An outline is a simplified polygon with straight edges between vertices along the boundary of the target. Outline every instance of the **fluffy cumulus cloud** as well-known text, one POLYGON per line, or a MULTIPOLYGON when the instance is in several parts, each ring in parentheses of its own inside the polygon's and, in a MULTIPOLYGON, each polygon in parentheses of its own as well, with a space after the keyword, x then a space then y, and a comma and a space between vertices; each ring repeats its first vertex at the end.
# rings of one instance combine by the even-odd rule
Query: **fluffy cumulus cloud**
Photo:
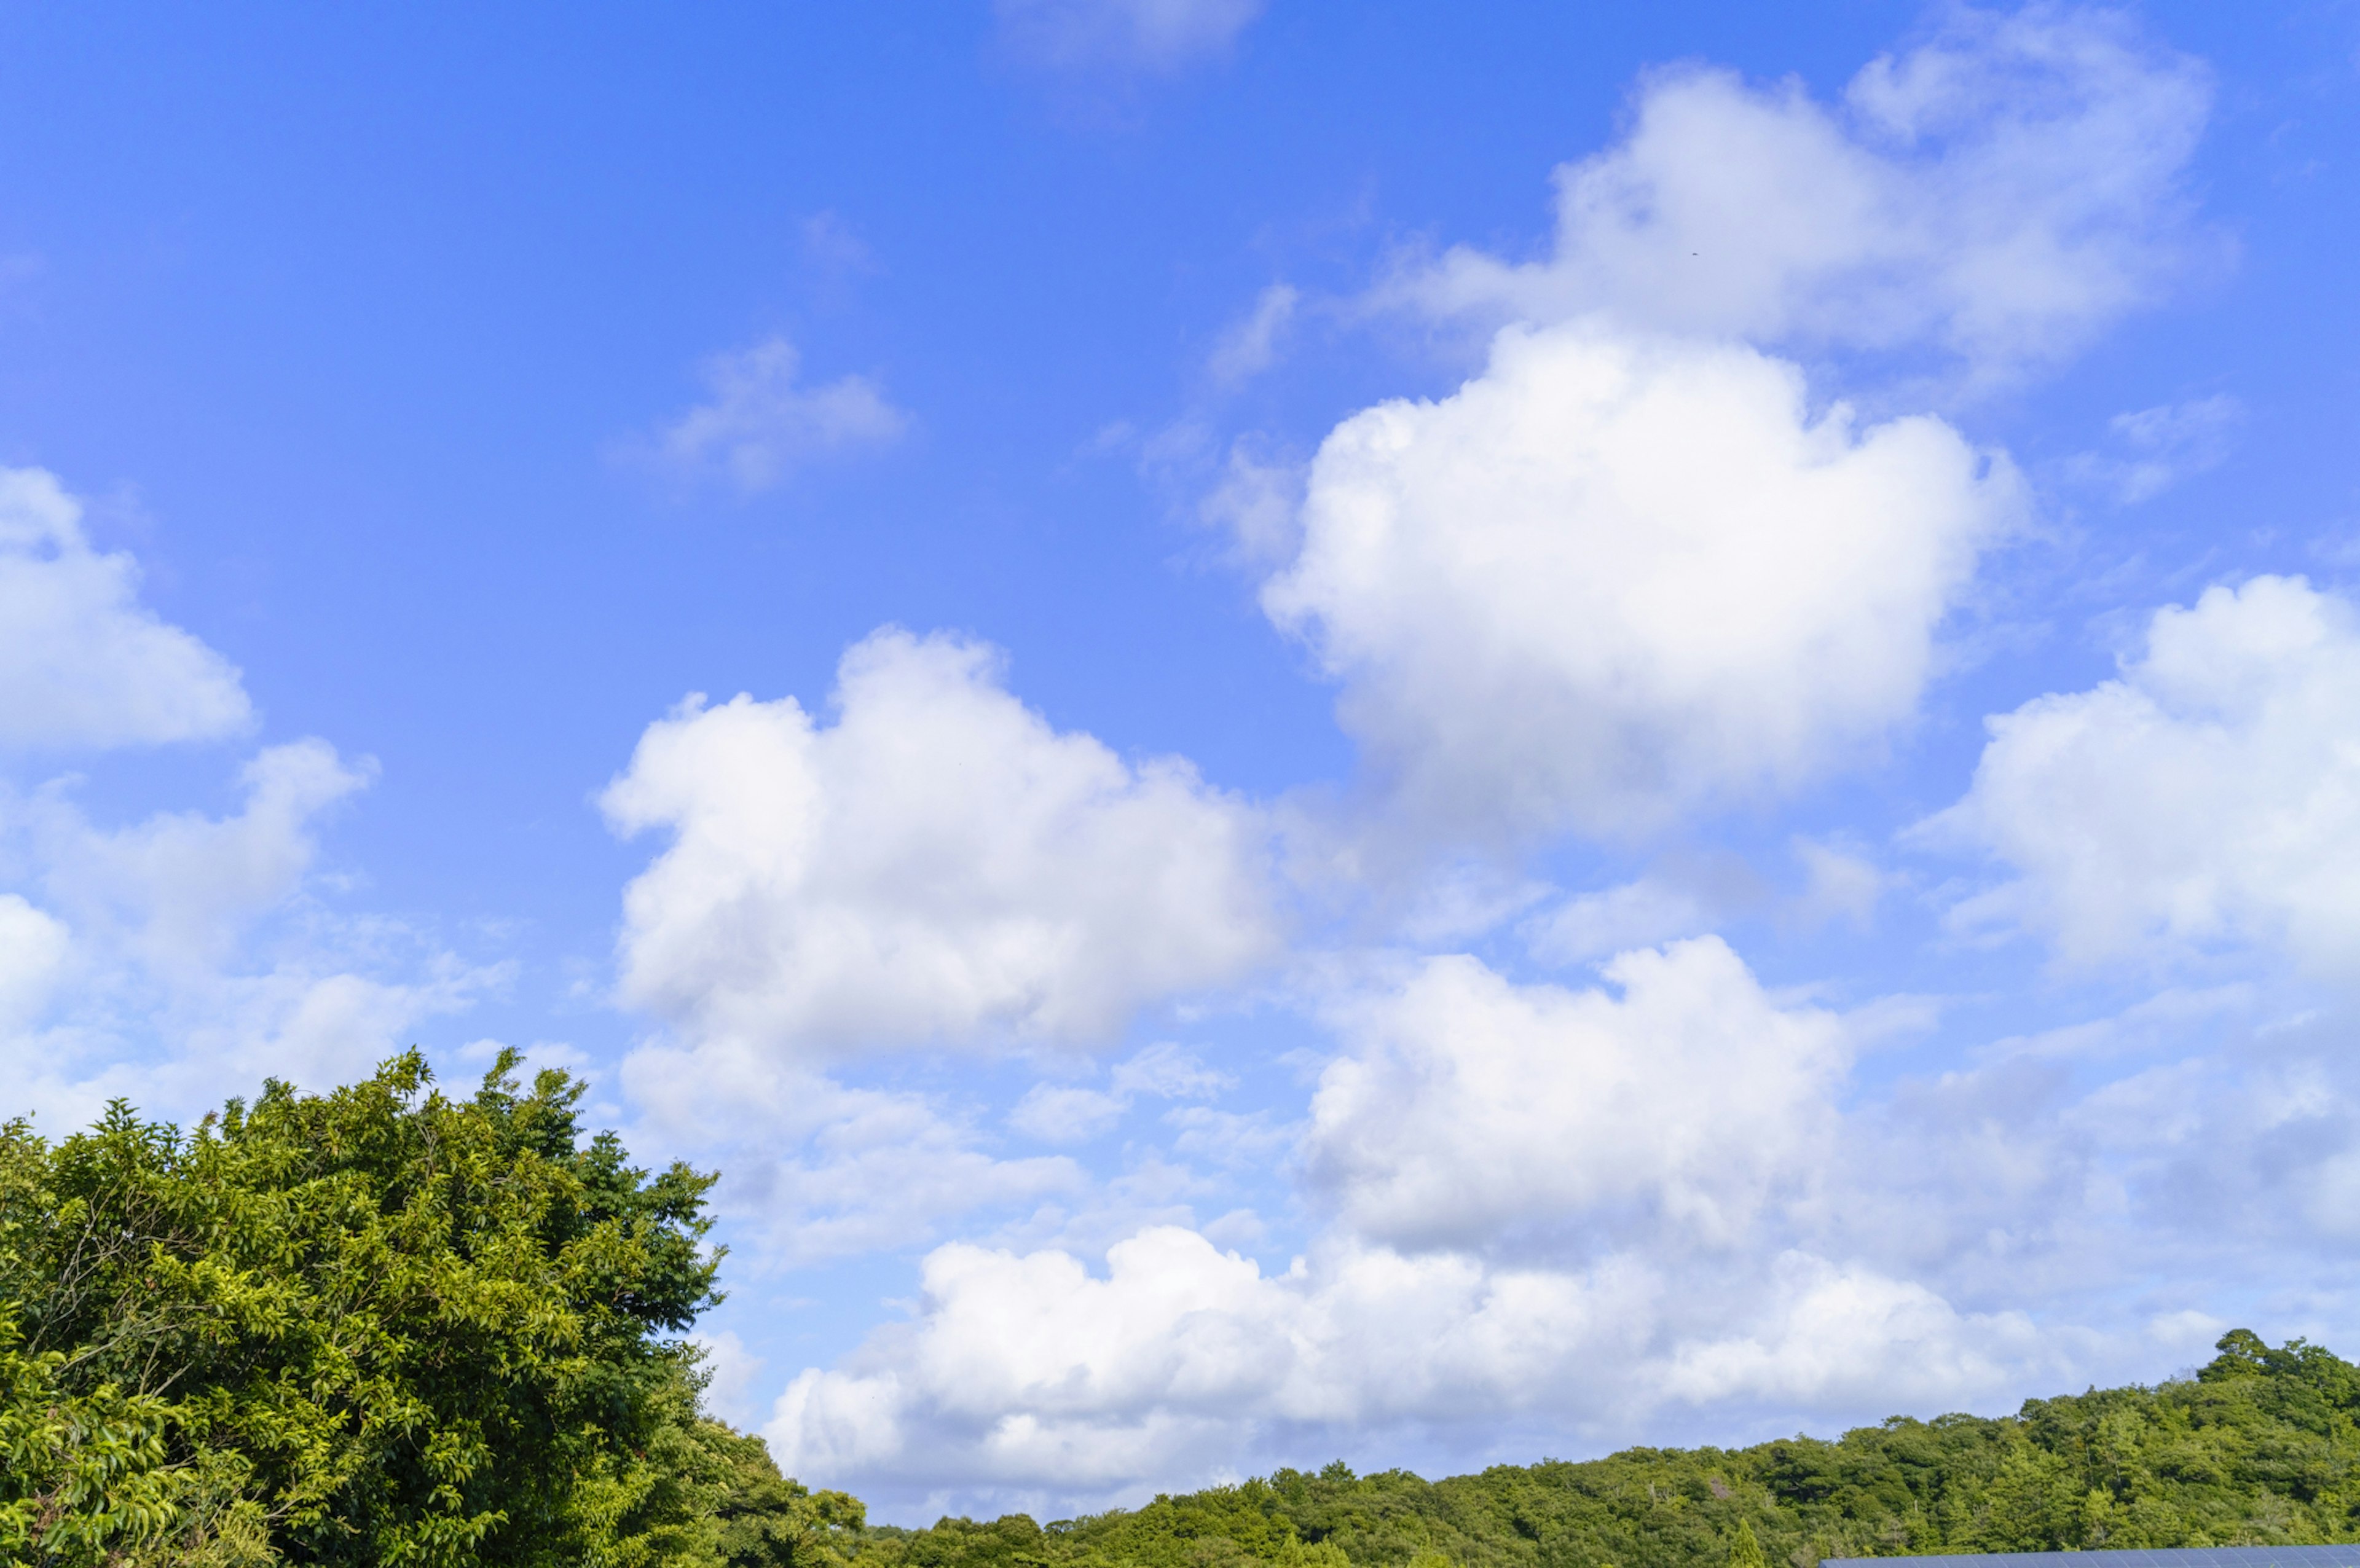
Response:
POLYGON ((795 1056, 900 1043, 1024 1040, 1090 1044, 1112 1037, 1142 1004, 1237 978, 1271 953, 1275 938, 1253 813, 1173 758, 1128 763, 1088 735, 1058 732, 1002 688, 994 652, 976 643, 886 630, 850 649, 840 668, 834 724, 823 725, 792 699, 688 704, 650 728, 604 805, 619 831, 665 830, 672 842, 626 892, 622 995, 698 1040, 734 1040, 795 1056))
MULTIPOLYGON (((1872 395, 1890 408, 1938 362, 1975 386, 2056 362, 2178 277, 2206 247, 2180 188, 2210 96, 2202 68, 2148 43, 2122 14, 2038 6, 2006 15, 1958 7, 1908 50, 1873 61, 1830 105, 1792 82, 1763 87, 1715 69, 1681 68, 1647 78, 1619 142, 1559 171, 1557 236, 1546 256, 1521 263, 1461 247, 1397 275, 1380 299, 1497 328, 1482 373, 1440 400, 1384 402, 1338 425, 1318 451, 1288 528, 1239 507, 1254 542, 1292 541, 1262 593, 1270 615, 1306 638, 1342 692, 1340 713, 1412 832, 1499 840, 1654 829, 1682 815, 1784 790, 1863 755, 1912 714, 1937 655, 1937 630, 2025 503, 2014 469, 1929 415, 1868 421, 1804 376, 1876 366, 1872 395)), ((2118 485, 2147 494, 2193 462, 2207 412, 2133 420, 2121 438, 2138 449, 2118 485)))
POLYGON ((2189 263, 2192 244, 2179 180, 2206 117, 2210 88, 2200 65, 2147 44, 2122 13, 2035 6, 2007 15, 1959 6, 1917 48, 1871 62, 1832 106, 1815 102, 1797 82, 1751 85, 1727 71, 1690 67, 1656 73, 1644 83, 1621 144, 1558 170, 1556 243, 1547 257, 1521 264, 1459 248, 1395 286, 1428 310, 1553 321, 1603 310, 1643 328, 1811 345, 1883 350, 1933 343, 1989 375, 2059 358, 2128 309, 2151 299, 2189 263))
POLYGON ((1646 1281, 1514 1276, 1493 1279, 1463 1258, 1417 1259, 1348 1247, 1275 1277, 1188 1229, 1161 1225, 1109 1248, 1102 1276, 1061 1249, 1022 1254, 958 1243, 939 1248, 924 1260, 921 1312, 912 1325, 881 1333, 839 1369, 804 1372, 783 1393, 767 1434, 784 1463, 808 1475, 933 1475, 986 1486, 1060 1486, 1070 1495, 1112 1490, 1149 1474, 1199 1467, 1235 1448, 1241 1428, 1258 1421, 1346 1421, 1453 1405, 1469 1414, 1553 1367, 1558 1346, 1598 1343, 1601 1325, 1645 1302, 1646 1281))
POLYGON ((997 0, 998 19, 1017 49, 1044 63, 1057 67, 1173 70, 1220 54, 1260 13, 1264 0, 997 0))
POLYGON ((1854 1401, 1931 1403, 2004 1386, 2026 1368, 2060 1359, 2027 1316, 2018 1312, 1965 1315, 1925 1285, 1797 1252, 1777 1257, 1766 1280, 1770 1310, 1737 1332, 1681 1345, 1668 1357, 1666 1392, 1699 1404, 1737 1399, 1787 1401, 1807 1406, 1854 1401))
POLYGON ((15 749, 91 748, 213 738, 238 732, 252 719, 238 673, 223 657, 187 632, 164 622, 138 600, 139 570, 130 555, 96 550, 83 531, 82 508, 51 474, 38 469, 0 469, 0 746, 15 749))
POLYGON ((1496 1432, 1537 1411, 1577 1410, 1589 1436, 1624 1429, 1635 1413, 1688 1400, 1821 1404, 1870 1384, 1879 1395, 1953 1399, 1999 1387, 2041 1356, 2022 1319, 1957 1312, 1921 1288, 1797 1253, 1714 1284, 1744 1303, 1709 1335, 1678 1282, 1641 1258, 1617 1254, 1581 1268, 1490 1266, 1460 1253, 1408 1254, 1346 1240, 1330 1241, 1276 1275, 1181 1226, 1147 1228, 1107 1250, 1101 1273, 1065 1250, 1019 1253, 954 1242, 927 1256, 915 1318, 880 1332, 838 1367, 803 1371, 781 1395, 765 1434, 785 1467, 810 1480, 855 1485, 889 1500, 933 1486, 1066 1507, 1134 1495, 1144 1482, 1214 1475, 1242 1459, 1269 1464, 1263 1440, 1465 1426, 1496 1432))
POLYGON ((1319 1080, 1296 1158, 1333 1219, 1288 1266, 1273 1270, 1185 1225, 1147 1225, 1102 1250, 947 1243, 925 1258, 915 1311, 829 1367, 806 1368, 781 1396, 766 1432, 783 1463, 808 1479, 858 1486, 890 1507, 952 1492, 1056 1508, 1091 1506, 1241 1465, 1300 1458, 1304 1443, 1434 1441, 1461 1454, 1535 1420, 1556 1439, 1602 1443, 1665 1431, 1682 1410, 1714 1410, 1716 1421, 1853 1410, 1864 1400, 1946 1409, 2006 1395, 2089 1348, 2008 1311, 1964 1303, 1839 1235, 1819 1177, 1846 1134, 1835 1105, 1852 1050, 1843 1019, 1767 994, 1718 938, 1621 956, 1599 990, 1513 985, 1470 958, 1433 958, 1337 1011, 1343 1050, 1319 1080))
POLYGON ((773 337, 745 349, 715 356, 705 366, 709 397, 659 430, 651 440, 632 452, 682 479, 720 478, 748 495, 775 488, 801 466, 825 455, 888 445, 901 435, 908 420, 870 377, 851 375, 814 386, 800 381, 801 356, 792 343, 773 337))
POLYGON ((1404 811, 1460 833, 1652 828, 1679 811, 1803 780, 1907 718, 1928 676, 1939 627, 1987 545, 2009 528, 2021 500, 2014 473, 1932 417, 1863 426, 1841 405, 1815 412, 1796 368, 1738 344, 1628 334, 1581 322, 1502 332, 1484 373, 1438 402, 1388 402, 1346 420, 1325 441, 1310 470, 1300 555, 1263 590, 1269 613, 1309 639, 1327 672, 1342 683, 1341 718, 1393 782, 1404 811))
POLYGON ((1313 1099, 1306 1153, 1310 1174, 1357 1233, 1399 1246, 1481 1247, 1521 1235, 1560 1238, 1566 1229, 1677 1229, 1724 1246, 1750 1229, 1778 1186, 1802 1179, 1834 1124, 1830 1096, 1850 1057, 1841 1021, 1822 1010, 1778 1007, 1721 940, 1706 937, 1618 956, 1604 972, 1614 991, 1515 985, 1470 956, 1428 959, 1401 989, 1357 1006, 1344 1018, 1349 1051, 1326 1069, 1313 1099))
MULTIPOLYGON (((1530 263, 1458 248, 1392 279, 1390 300, 1489 334, 1480 369, 1444 397, 1382 402, 1342 421, 1304 468, 1261 465, 1242 444, 1208 513, 1231 519, 1270 618, 1308 647, 1368 768, 1353 811, 1291 801, 1293 866, 1325 890, 1427 873, 1371 900, 1406 951, 1330 950, 1283 982, 1326 1044, 1291 1100, 1228 1105, 1229 1079, 1165 1047, 1097 1075, 1078 1060, 993 1111, 828 1083, 819 1066, 868 1044, 1103 1040, 1149 1001, 1234 984, 1277 951, 1255 816, 1176 764, 1130 764, 1023 709, 975 645, 882 633, 847 656, 831 724, 789 702, 692 705, 651 729, 606 804, 618 828, 672 835, 627 898, 622 991, 672 1031, 633 1059, 633 1093, 679 1127, 738 1119, 790 1255, 932 1241, 907 1317, 790 1380, 766 1431, 787 1468, 905 1514, 951 1504, 1086 1507, 1343 1448, 1397 1463, 1795 1430, 1792 1423, 2000 1406, 2082 1376, 2154 1376, 2147 1348, 2183 1355, 2224 1304, 2193 1291, 2114 1300, 2129 1270, 2215 1279, 2257 1214, 2332 1235, 2360 1164, 2344 1126, 2360 1085, 2252 985, 2172 995, 2112 1018, 1854 1074, 1859 1053, 1942 1018, 1933 999, 1887 996, 1849 1010, 1765 985, 1716 930, 1740 913, 1787 935, 1871 924, 1904 878, 1850 833, 1773 823, 1801 891, 1786 896, 1712 845, 1716 820, 1874 760, 1912 724, 1989 553, 2023 527, 2028 492, 2010 463, 1920 407, 2054 365, 2205 255, 2180 184, 2207 108, 2207 77, 2115 14, 2037 6, 2007 16, 1955 7, 1830 101, 1693 66, 1647 77, 1618 143, 1560 171, 1555 243, 1530 263), (1655 868, 1616 887, 1550 889, 1537 868, 1569 835, 1648 844, 1655 868), (1542 964, 1601 962, 1590 985, 1520 979, 1507 931, 1542 964), (1181 1205, 1227 1183, 1255 1206, 1207 1225, 1181 1205), (2237 1040, 2246 1068, 2190 1053, 2191 1029, 2237 1040), (1100 1181, 1081 1161, 1120 1129, 1126 1175, 1100 1181), (1152 1148, 1137 1107, 1153 1099, 1169 1141, 1152 1148)), ((2262 578, 2160 615, 2118 680, 1998 718, 1969 798, 1919 833, 1994 856, 2005 879, 1953 913, 1961 929, 2030 927, 2081 959, 2258 942, 2335 970, 2356 950, 2360 620, 2305 583, 2262 578)), ((2099 481, 2135 499, 2215 459, 2234 406, 2217 400, 2126 416, 2099 481)), ((1147 7, 1010 4, 1011 30, 1059 18, 1072 58, 1141 58, 1147 7)), ((1270 365, 1302 300, 1280 286, 1217 349, 1207 374, 1233 384, 1270 365)))
MULTIPOLYGON (((947 1244, 926 1257, 910 1317, 791 1381, 767 1428, 775 1453, 807 1479, 853 1485, 894 1514, 938 1508, 945 1496, 1067 1510, 1327 1453, 1442 1465, 1634 1442, 1717 1441, 1874 1419, 1878 1411, 1995 1410, 2060 1385, 2134 1379, 2199 1356, 2224 1319, 2316 1313, 2306 1280, 2271 1278, 2269 1260, 2345 1247, 2360 1158, 2349 1114, 2360 1086, 2339 1048, 2349 1017, 2272 1020, 2247 997, 2180 994, 2045 1037, 2011 1041, 1836 1114, 1834 1019, 1748 992, 1742 970, 1700 942, 1655 954, 1662 975, 1626 975, 1622 998, 1502 986, 1426 1033, 1498 1031, 1500 993, 1528 1020, 1559 1008, 1562 1064, 1518 1041, 1490 1051, 1558 1116, 1554 1149, 1573 1175, 1546 1168, 1542 1113, 1522 1120, 1506 1095, 1433 1083, 1390 1104, 1411 1125, 1379 1168, 1448 1195, 1451 1234, 1380 1235, 1393 1213, 1344 1211, 1294 1259, 1273 1269, 1184 1225, 1146 1225, 1106 1247, 947 1244), (1638 1187, 1671 1193, 1697 1181, 1739 1228, 1669 1221, 1538 1236, 1527 1216, 1610 1209, 1638 1187), (1675 982, 1722 996, 1715 1028, 1599 1015, 1675 982), (1614 1051, 1642 1058, 1658 1033, 1689 1040, 1648 1061, 1643 1087, 1603 1072, 1598 1105, 1579 1103, 1601 1027, 1623 1033, 1614 1051), (1525 1189, 1520 1200, 1491 1204, 1477 1161, 1488 1148, 1525 1189), (2191 1024, 2242 1038, 2235 1059, 2187 1054, 2191 1024), (1666 1127, 1662 1143, 1608 1125, 1616 1117, 1666 1127), (1710 1120, 1717 1148, 1699 1153, 1690 1132, 1710 1120), (2114 1068, 2076 1086, 2074 1067, 2114 1068)), ((1399 1047, 1355 1033, 1346 1057, 1383 1070, 1399 1047)), ((1430 969, 1388 995, 1415 999, 1430 969)))
POLYGON ((1976 845, 2014 868, 2014 878, 1958 906, 1953 918, 1964 928, 2023 926, 2050 938, 2066 960, 2083 963, 2177 953, 2229 944, 2283 948, 2314 971, 2344 976, 2360 974, 2360 619, 2350 602, 2296 579, 2267 576, 2206 591, 2192 606, 2159 610, 2119 677, 2084 691, 2047 695, 1996 719, 1967 798, 1918 831, 1923 841, 1976 845))

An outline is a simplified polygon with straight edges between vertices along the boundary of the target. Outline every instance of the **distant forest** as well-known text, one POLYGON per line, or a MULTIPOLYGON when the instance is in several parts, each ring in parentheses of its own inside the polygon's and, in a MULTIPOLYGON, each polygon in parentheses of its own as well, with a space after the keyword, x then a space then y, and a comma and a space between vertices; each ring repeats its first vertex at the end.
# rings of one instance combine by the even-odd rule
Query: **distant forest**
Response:
POLYGON ((186 1131, 115 1106, 96 1128, 52 1144, 22 1121, 0 1126, 0 1563, 34 1565, 406 1564, 613 1568, 1813 1568, 1821 1558, 1950 1552, 2325 1542, 2360 1540, 2360 1368, 2302 1341, 2274 1349, 2242 1329, 2192 1378, 2028 1402, 2012 1418, 1894 1419, 1830 1442, 1799 1437, 1743 1449, 1641 1450, 1428 1482, 1406 1472, 1295 1471, 1074 1520, 946 1519, 923 1530, 869 1525, 858 1499, 782 1477, 760 1442, 698 1414, 696 1354, 677 1337, 716 1299, 702 1174, 635 1170, 614 1137, 583 1137, 579 1083, 549 1072, 521 1090, 505 1055, 472 1098, 444 1097, 413 1052, 360 1085, 312 1096, 279 1083, 186 1131))
POLYGON ((836 1550, 898 1568, 982 1568, 1037 1564, 1205 1568, 1251 1561, 1424 1568, 1738 1568, 1758 1563, 1811 1568, 1822 1558, 1940 1552, 2331 1542, 2360 1540, 2360 1367, 2300 1341, 2275 1350, 2242 1329, 2222 1338, 2217 1357, 2190 1379, 2028 1401, 2016 1417, 1897 1418, 1827 1441, 1798 1437, 1741 1449, 1633 1449, 1590 1462, 1504 1466, 1433 1483, 1399 1470, 1358 1477, 1339 1464, 1155 1501, 1141 1508, 1041 1526, 1021 1515, 989 1523, 948 1519, 921 1531, 872 1529, 836 1550))

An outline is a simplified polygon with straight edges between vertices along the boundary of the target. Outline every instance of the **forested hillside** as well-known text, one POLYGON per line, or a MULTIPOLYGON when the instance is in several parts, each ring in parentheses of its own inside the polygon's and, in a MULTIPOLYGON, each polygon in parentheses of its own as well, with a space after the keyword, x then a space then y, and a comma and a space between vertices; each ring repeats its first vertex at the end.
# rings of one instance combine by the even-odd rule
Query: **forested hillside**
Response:
POLYGON ((2193 1379, 2030 1401, 2013 1418, 1899 1418, 1829 1441, 1799 1437, 1743 1449, 1630 1450, 1598 1461, 1507 1466, 1431 1483, 1400 1471, 1357 1477, 1337 1464, 1313 1475, 1288 1470, 1239 1486, 1162 1498, 1140 1509, 1041 1527, 1020 1516, 985 1525, 952 1519, 920 1532, 874 1531, 866 1550, 896 1568, 986 1568, 1022 1563, 1132 1563, 1159 1568, 1339 1553, 1354 1564, 1397 1565, 1432 1552, 1460 1568, 1686 1568, 1751 1557, 1808 1568, 1824 1556, 2360 1540, 2360 1368, 2299 1341, 2278 1350, 2239 1330, 2193 1379))
POLYGON ((2029 1402, 2013 1418, 1897 1419, 1827 1442, 1801 1437, 1740 1450, 1633 1450, 1597 1461, 1508 1466, 1432 1483, 1399 1470, 1361 1477, 1335 1464, 1071 1521, 946 1519, 921 1531, 867 1525, 858 1501, 781 1477, 760 1442, 697 1414, 700 1373, 679 1335, 716 1297, 701 1174, 634 1170, 612 1136, 584 1137, 577 1083, 550 1073, 521 1091, 505 1057, 472 1098, 445 1098, 413 1053, 358 1086, 311 1097, 279 1084, 186 1133, 117 1106, 92 1131, 51 1144, 21 1121, 0 1127, 0 1563, 35 1564, 586 1564, 601 1568, 1206 1568, 1261 1562, 1297 1568, 1809 1568, 1826 1555, 2360 1540, 2360 1368, 2300 1341, 2278 1350, 2240 1330, 2193 1378, 2029 1402))

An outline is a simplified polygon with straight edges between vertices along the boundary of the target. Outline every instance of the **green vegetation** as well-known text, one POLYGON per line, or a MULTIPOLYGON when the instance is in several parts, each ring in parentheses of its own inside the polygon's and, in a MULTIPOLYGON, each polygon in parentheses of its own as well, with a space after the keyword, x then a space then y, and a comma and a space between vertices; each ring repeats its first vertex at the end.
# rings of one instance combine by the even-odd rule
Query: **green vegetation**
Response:
POLYGON ((2278 1350, 2238 1330, 2193 1379, 2030 1401, 2013 1418, 1893 1419, 1831 1442, 1799 1437, 1738 1450, 1631 1450, 1597 1461, 1502 1467, 1432 1483, 1400 1470, 1360 1477, 1340 1465, 1156 1501, 1140 1509, 1041 1527, 1020 1516, 986 1526, 954 1519, 920 1532, 871 1530, 864 1552, 893 1568, 1229 1568, 1251 1562, 1344 1561, 1367 1568, 1754 1568, 1771 1563, 1810 1568, 1825 1556, 2360 1541, 2360 1368, 2300 1341, 2278 1350))
POLYGON ((582 1086, 552 1073, 520 1094, 507 1054, 471 1100, 443 1097, 413 1051, 360 1085, 311 1097, 279 1083, 186 1134, 115 1105, 93 1130, 49 1146, 21 1121, 0 1127, 0 1561, 16 1563, 646 1565, 806 1563, 859 1527, 859 1504, 783 1482, 758 1443, 697 1417, 694 1354, 671 1339, 716 1299, 702 1204, 711 1180, 677 1166, 655 1177, 631 1168, 612 1135, 583 1140, 576 1113, 582 1086))
POLYGON ((2013 1418, 1895 1419, 1831 1442, 1801 1437, 1740 1450, 1633 1450, 1593 1462, 1508 1466, 1433 1483, 1399 1470, 1359 1477, 1339 1463, 1043 1527, 1024 1515, 910 1530, 867 1526, 858 1501, 782 1477, 759 1442, 698 1415, 695 1354, 674 1337, 716 1299, 701 1174, 633 1170, 613 1136, 582 1137, 578 1083, 549 1073, 522 1093, 505 1056, 471 1099, 443 1097, 414 1052, 357 1086, 311 1097, 279 1084, 185 1133, 114 1107, 95 1129, 50 1145, 20 1122, 0 1127, 0 1563, 17 1564, 587 1565, 612 1568, 1810 1568, 1827 1555, 2360 1541, 2360 1368, 2300 1340, 2278 1350, 2239 1330, 2193 1378, 2029 1402, 2013 1418))

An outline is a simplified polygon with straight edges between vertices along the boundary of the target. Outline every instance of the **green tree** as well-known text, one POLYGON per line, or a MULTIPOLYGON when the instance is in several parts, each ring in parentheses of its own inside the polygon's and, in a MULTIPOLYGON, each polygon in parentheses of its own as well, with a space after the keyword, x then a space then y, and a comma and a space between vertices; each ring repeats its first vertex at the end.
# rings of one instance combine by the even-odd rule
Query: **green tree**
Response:
POLYGON ((584 1138, 577 1111, 583 1086, 552 1072, 520 1091, 506 1052, 472 1098, 446 1098, 413 1051, 358 1085, 312 1096, 277 1083, 188 1134, 114 1105, 95 1128, 50 1146, 20 1122, 0 1129, 0 1435, 8 1447, 0 1533, 16 1561, 229 1562, 263 1556, 316 1564, 584 1564, 609 1568, 713 1561, 730 1457, 699 1434, 694 1351, 672 1338, 716 1299, 703 1203, 712 1179, 678 1165, 655 1176, 631 1167, 612 1135, 584 1138))
POLYGON ((0 1552, 8 1563, 35 1563, 93 1559, 150 1541, 176 1520, 164 1474, 164 1410, 159 1400, 126 1396, 114 1384, 103 1384, 78 1399, 60 1388, 71 1360, 61 1352, 26 1353, 15 1310, 0 1301, 0 1552))
POLYGON ((781 1475, 765 1444, 758 1438, 738 1433, 719 1422, 700 1422, 700 1438, 719 1459, 723 1481, 715 1507, 716 1554, 730 1568, 836 1568, 851 1561, 865 1526, 865 1508, 859 1501, 840 1491, 814 1491, 781 1475))

